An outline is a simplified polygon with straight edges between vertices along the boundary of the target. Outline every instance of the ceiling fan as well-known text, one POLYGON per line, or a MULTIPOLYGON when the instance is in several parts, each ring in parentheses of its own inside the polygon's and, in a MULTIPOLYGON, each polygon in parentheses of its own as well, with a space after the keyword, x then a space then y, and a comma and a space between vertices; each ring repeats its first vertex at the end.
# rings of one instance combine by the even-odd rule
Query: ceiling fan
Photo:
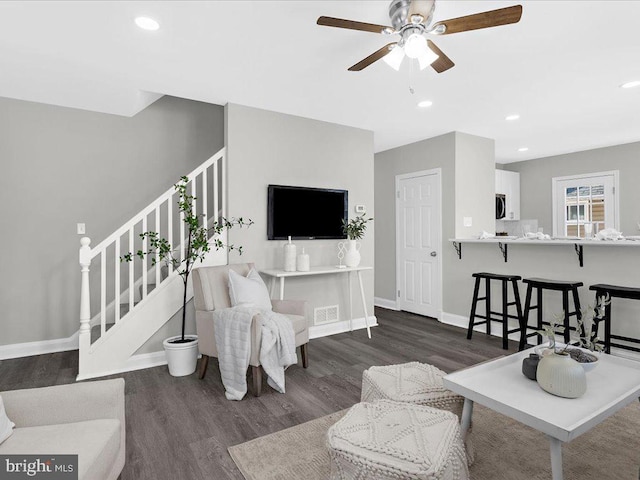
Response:
POLYGON ((360 71, 382 58, 397 71, 405 56, 419 61, 420 71, 429 65, 440 74, 456 65, 431 40, 426 38, 426 34, 444 35, 516 23, 520 20, 522 13, 522 5, 517 5, 442 21, 431 24, 436 0, 393 0, 389 7, 389 16, 393 27, 323 16, 317 19, 317 25, 349 29, 389 35, 398 34, 401 38, 396 42, 389 43, 349 68, 348 71, 360 71))

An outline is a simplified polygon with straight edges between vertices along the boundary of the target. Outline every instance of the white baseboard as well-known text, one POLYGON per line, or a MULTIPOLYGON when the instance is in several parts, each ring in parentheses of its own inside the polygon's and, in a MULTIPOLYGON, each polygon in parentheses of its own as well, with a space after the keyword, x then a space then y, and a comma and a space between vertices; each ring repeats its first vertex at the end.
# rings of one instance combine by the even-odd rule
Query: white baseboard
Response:
MULTIPOLYGON (((466 329, 468 328, 468 317, 460 315, 443 312, 441 322, 450 325, 466 329)), ((620 348, 612 347, 611 352, 612 355, 622 357, 633 360, 640 361, 640 353, 620 348)), ((492 336, 501 337, 501 323, 492 324, 492 336)), ((475 326, 473 330, 482 333, 486 332, 485 325, 475 326)), ((527 339, 527 343, 530 347, 536 345, 535 341, 536 337, 531 337, 527 339)), ((509 339, 512 340, 519 341, 520 334, 514 333, 509 335, 509 339)))
POLYGON ((102 372, 98 374, 83 375, 83 376, 78 375, 76 379, 78 381, 106 376, 119 374, 127 372, 155 367, 165 365, 167 364, 166 356, 164 351, 158 351, 149 353, 133 355, 127 361, 124 367, 108 371, 102 372))
POLYGON ((374 305, 380 307, 392 310, 398 311, 399 309, 395 300, 391 300, 379 297, 374 297, 374 305))
MULTIPOLYGON (((309 327, 309 338, 312 339, 346 332, 350 331, 350 324, 349 320, 345 320, 341 321, 335 322, 309 327)), ((353 326, 353 330, 365 329, 366 327, 364 316, 359 318, 353 319, 352 324, 353 326)), ((368 316, 368 322, 370 327, 378 326, 377 320, 375 316, 368 316)))
MULTIPOLYGON (((462 328, 467 330, 469 323, 469 317, 461 315, 442 312, 440 321, 445 324, 446 324, 462 328)), ((491 336, 502 337, 502 324, 498 322, 492 322, 491 336)), ((513 333, 508 336, 509 340, 520 341, 520 333, 513 333)), ((473 330, 482 333, 486 333, 486 325, 475 326, 473 330)), ((513 320, 513 325, 510 324, 509 329, 516 328, 516 320, 513 320)), ((532 338, 527 340, 527 342, 532 342, 532 338)), ((533 346, 535 344, 531 343, 529 344, 533 346)))
POLYGON ((74 334, 67 338, 22 343, 16 344, 4 345, 0 346, 0 360, 10 359, 45 354, 76 350, 78 349, 78 342, 79 332, 75 332, 74 334))

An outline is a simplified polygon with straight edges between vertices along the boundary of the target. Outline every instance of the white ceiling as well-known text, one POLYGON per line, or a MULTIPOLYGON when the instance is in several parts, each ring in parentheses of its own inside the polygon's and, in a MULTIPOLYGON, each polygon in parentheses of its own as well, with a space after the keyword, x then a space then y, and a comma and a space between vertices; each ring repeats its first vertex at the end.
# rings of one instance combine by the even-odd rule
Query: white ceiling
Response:
MULTIPOLYGON (((388 25, 388 1, 284 1, 276 1, 0 2, 0 96, 122 115, 133 115, 163 94, 220 104, 231 102, 375 131, 376 152, 456 130, 495 139, 497 161, 508 162, 640 140, 640 89, 620 89, 619 84, 640 78, 640 1, 523 1, 524 13, 519 24, 432 38, 457 66, 441 75, 430 69, 412 73, 406 68, 397 73, 380 61, 361 72, 347 72, 347 68, 390 41, 381 35, 316 26, 316 18, 324 15, 388 25), (132 21, 138 15, 154 17, 162 26, 156 33, 140 30, 132 21), (434 102, 430 109, 418 109, 417 102, 426 98, 434 102), (522 119, 507 123, 505 115, 519 113, 522 119), (516 151, 526 145, 528 152, 516 151)), ((517 4, 513 1, 437 1, 435 21, 517 4)))

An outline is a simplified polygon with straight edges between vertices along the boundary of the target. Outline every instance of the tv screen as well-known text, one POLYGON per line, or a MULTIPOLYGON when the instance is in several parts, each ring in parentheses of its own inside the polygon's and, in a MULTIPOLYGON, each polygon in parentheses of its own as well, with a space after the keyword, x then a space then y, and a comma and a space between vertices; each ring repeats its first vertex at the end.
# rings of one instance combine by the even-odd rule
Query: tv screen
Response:
POLYGON ((287 239, 289 235, 294 239, 342 239, 346 238, 342 231, 342 220, 348 221, 348 191, 343 190, 274 185, 268 185, 268 240, 278 240, 287 239))

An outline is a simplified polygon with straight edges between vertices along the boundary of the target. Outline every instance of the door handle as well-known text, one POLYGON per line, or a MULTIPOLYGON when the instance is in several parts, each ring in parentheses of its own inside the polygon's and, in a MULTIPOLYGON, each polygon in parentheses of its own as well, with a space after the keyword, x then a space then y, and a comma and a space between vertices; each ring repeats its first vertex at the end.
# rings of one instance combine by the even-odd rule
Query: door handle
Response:
POLYGON ((432 251, 430 254, 430 256, 434 257, 438 256, 437 255, 436 251, 432 251))

